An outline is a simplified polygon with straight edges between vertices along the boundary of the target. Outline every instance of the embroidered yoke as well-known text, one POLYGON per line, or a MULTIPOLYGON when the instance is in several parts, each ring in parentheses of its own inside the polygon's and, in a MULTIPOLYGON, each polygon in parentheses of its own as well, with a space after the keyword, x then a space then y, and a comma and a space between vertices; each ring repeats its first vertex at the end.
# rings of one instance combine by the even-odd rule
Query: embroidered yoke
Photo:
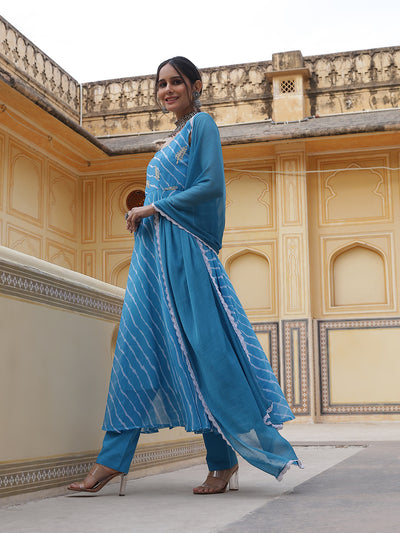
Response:
POLYGON ((156 154, 148 166, 145 204, 154 203, 157 214, 142 221, 135 235, 135 245, 131 262, 111 377, 103 429, 120 432, 127 429, 140 428, 146 432, 156 431, 160 428, 182 426, 189 432, 218 431, 238 453, 255 466, 279 478, 291 462, 300 464, 291 446, 277 431, 284 421, 294 418, 257 338, 217 254, 221 246, 225 220, 225 184, 219 132, 212 118, 207 113, 199 113, 190 120, 171 142, 156 154))

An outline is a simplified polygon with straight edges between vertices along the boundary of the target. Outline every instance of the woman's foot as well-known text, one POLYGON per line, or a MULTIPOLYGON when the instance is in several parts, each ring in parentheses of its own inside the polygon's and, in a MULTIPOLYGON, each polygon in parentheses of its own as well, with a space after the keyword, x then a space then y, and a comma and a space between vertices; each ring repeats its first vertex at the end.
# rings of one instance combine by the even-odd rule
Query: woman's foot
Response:
POLYGON ((210 471, 204 483, 201 485, 193 489, 193 494, 213 494, 222 493, 226 491, 229 484, 229 490, 238 490, 238 463, 230 469, 222 470, 210 471))
POLYGON ((118 471, 112 469, 103 465, 95 464, 82 482, 75 482, 68 486, 69 490, 80 492, 96 492, 106 485, 110 480, 119 475, 123 476, 124 474, 118 471))

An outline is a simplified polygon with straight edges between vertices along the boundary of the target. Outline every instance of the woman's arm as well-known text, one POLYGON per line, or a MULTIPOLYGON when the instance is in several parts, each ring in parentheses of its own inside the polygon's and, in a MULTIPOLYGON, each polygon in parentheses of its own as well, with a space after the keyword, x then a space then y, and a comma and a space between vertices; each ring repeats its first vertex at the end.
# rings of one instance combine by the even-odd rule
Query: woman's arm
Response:
POLYGON ((155 205, 158 210, 166 212, 171 216, 173 212, 177 213, 193 213, 199 205, 215 200, 217 198, 222 198, 225 193, 225 186, 222 153, 221 145, 218 128, 213 120, 209 115, 202 113, 194 124, 191 142, 191 153, 189 161, 188 174, 188 180, 185 190, 164 199, 156 201, 155 205))
POLYGON ((185 189, 170 196, 154 202, 154 206, 159 213, 179 225, 184 229, 200 238, 216 251, 221 248, 225 219, 225 186, 224 169, 221 143, 218 128, 211 116, 205 113, 199 113, 194 118, 185 189))
POLYGON ((147 206, 136 207, 132 209, 128 212, 126 222, 127 228, 131 233, 137 230, 139 226, 142 219, 150 216, 155 214, 156 211, 153 205, 145 205, 147 206))

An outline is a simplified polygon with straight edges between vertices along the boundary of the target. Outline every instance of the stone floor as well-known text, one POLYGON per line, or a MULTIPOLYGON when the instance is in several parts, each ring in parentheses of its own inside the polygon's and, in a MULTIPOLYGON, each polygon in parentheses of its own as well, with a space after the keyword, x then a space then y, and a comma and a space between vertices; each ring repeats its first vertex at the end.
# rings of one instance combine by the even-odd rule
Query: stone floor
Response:
POLYGON ((304 462, 304 471, 292 466, 281 483, 240 460, 240 491, 211 496, 194 496, 190 489, 204 479, 207 470, 203 464, 176 471, 128 481, 126 497, 118 497, 118 484, 109 485, 96 495, 66 493, 65 495, 0 507, 0 532, 73 533, 107 532, 198 533, 259 533, 307 533, 312 532, 369 533, 400 532, 400 422, 363 424, 289 424, 282 433, 294 444, 299 457, 304 462))

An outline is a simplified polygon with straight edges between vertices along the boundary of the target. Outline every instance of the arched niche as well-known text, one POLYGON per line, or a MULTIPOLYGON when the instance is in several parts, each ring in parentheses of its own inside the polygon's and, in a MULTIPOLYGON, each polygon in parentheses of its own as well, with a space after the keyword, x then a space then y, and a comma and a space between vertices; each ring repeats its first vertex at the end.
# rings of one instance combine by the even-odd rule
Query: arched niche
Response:
POLYGON ((265 180, 255 174, 243 173, 228 180, 226 186, 226 228, 265 227, 271 223, 270 184, 265 180))
POLYGON ((227 264, 227 272, 238 296, 242 304, 245 309, 271 309, 271 269, 269 260, 265 255, 251 250, 244 250, 230 258, 227 264))
POLYGON ((361 243, 355 243, 340 250, 333 255, 331 262, 331 299, 333 306, 339 306, 384 304, 388 303, 386 268, 386 261, 382 252, 375 248, 361 243))
POLYGON ((130 266, 130 260, 127 260, 120 263, 115 266, 111 273, 111 283, 117 286, 125 289, 127 284, 128 275, 130 266))

